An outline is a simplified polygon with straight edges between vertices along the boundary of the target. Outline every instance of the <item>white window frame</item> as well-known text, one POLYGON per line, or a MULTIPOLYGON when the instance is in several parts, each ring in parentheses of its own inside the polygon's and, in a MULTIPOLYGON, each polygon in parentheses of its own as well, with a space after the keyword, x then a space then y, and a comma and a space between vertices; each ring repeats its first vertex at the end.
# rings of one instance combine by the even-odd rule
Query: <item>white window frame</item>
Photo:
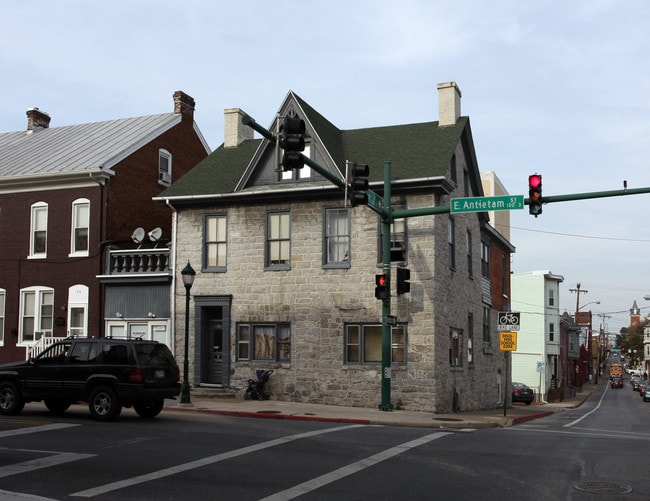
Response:
POLYGON ((37 202, 31 205, 30 228, 30 235, 29 258, 47 258, 47 237, 48 215, 48 204, 44 202, 37 202), (45 250, 37 252, 35 248, 37 241, 36 236, 37 232, 44 232, 45 250))
POLYGON ((67 321, 68 329, 68 335, 78 337, 88 337, 88 309, 89 287, 81 284, 71 286, 68 290, 68 317, 67 321), (72 313, 76 310, 83 310, 82 326, 73 326, 73 318, 76 318, 72 313))
POLYGON ((21 289, 20 294, 20 309, 19 340, 18 345, 31 345, 43 336, 51 336, 54 323, 54 289, 45 287, 35 286, 21 289), (31 334, 31 339, 25 337, 25 318, 33 318, 33 331, 31 334), (33 298, 34 303, 32 308, 28 308, 28 303, 27 298, 33 298), (51 303, 44 302, 51 297, 51 303), (49 308, 50 315, 44 315, 49 308))
POLYGON ((75 200, 72 204, 71 242, 70 253, 70 257, 85 257, 89 256, 90 221, 90 200, 83 198, 75 200), (86 242, 86 249, 78 249, 78 245, 79 239, 76 231, 86 229, 86 234, 85 238, 86 242), (86 208, 85 215, 79 212, 86 208))
POLYGON ((158 184, 165 186, 169 186, 172 181, 172 154, 168 151, 164 149, 159 149, 158 172, 158 184))

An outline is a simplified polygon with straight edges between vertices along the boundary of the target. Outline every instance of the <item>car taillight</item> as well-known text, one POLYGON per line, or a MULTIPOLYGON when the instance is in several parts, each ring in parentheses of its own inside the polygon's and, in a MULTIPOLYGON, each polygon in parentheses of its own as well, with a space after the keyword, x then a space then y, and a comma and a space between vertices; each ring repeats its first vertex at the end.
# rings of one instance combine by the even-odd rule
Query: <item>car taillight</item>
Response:
POLYGON ((143 381, 143 375, 142 370, 138 369, 134 369, 129 371, 129 382, 134 383, 142 383, 143 381))
POLYGON ((514 392, 515 393, 517 394, 521 392, 520 391, 519 389, 515 389, 514 392))

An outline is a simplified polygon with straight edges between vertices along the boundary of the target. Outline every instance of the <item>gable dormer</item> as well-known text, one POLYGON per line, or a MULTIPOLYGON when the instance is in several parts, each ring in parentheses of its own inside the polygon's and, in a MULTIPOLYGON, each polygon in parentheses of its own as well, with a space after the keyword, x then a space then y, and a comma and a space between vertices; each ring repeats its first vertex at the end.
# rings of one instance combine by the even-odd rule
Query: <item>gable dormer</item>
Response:
MULTIPOLYGON (((293 117, 301 119, 305 122, 305 147, 303 155, 325 168, 339 178, 343 179, 345 160, 343 156, 343 133, 318 113, 297 95, 290 91, 285 99, 268 129, 273 134, 275 138, 279 137, 280 126, 284 117, 293 117)), ((299 188, 301 183, 318 183, 329 182, 307 165, 300 169, 284 170, 281 164, 283 151, 278 141, 264 138, 247 167, 236 189, 238 191, 259 187, 281 187, 288 188, 292 186, 299 188)))

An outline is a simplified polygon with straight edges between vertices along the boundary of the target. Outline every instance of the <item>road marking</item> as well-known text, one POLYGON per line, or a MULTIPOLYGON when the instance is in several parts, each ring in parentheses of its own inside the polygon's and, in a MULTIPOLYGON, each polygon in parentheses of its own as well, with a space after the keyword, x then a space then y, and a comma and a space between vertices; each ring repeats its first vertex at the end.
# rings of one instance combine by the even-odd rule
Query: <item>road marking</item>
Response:
POLYGON ((571 422, 564 425, 562 426, 567 427, 571 427, 577 424, 583 419, 587 417, 600 408, 601 405, 606 393, 609 389, 609 385, 606 385, 601 397, 594 409, 593 409, 579 418, 571 422))
POLYGON ((274 494, 261 500, 262 501, 285 501, 290 500, 315 490, 328 484, 349 476, 369 467, 403 453, 413 448, 415 448, 452 433, 448 432, 436 432, 391 448, 380 452, 374 455, 310 480, 297 485, 289 489, 274 494))
POLYGON ((254 445, 204 458, 175 466, 147 474, 138 476, 70 494, 70 496, 83 497, 92 497, 134 485, 155 480, 226 460, 268 448, 280 445, 297 440, 310 437, 366 426, 354 424, 292 435, 264 442, 254 445))
MULTIPOLYGON (((7 477, 13 475, 25 473, 40 469, 63 464, 84 459, 95 456, 94 454, 89 454, 67 453, 62 452, 58 453, 50 453, 54 455, 49 457, 36 459, 32 460, 0 467, 0 478, 7 477)), ((33 451, 36 452, 46 452, 44 451, 33 451)))
POLYGON ((36 426, 32 427, 9 430, 0 432, 0 438, 11 437, 18 435, 30 434, 40 432, 50 431, 72 427, 81 426, 74 424, 49 424, 51 425, 36 426))

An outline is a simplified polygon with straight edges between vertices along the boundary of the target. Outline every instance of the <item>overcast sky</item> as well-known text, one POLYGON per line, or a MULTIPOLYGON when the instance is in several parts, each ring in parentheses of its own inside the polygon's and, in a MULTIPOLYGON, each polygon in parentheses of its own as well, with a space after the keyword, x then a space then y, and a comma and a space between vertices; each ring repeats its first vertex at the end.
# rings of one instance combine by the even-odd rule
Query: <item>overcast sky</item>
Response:
MULTIPOLYGON (((650 2, 643 0, 504 1, 456 0, 345 1, 113 0, 105 2, 82 0, 0 0, 1 17, 0 44, 0 133, 26 129, 26 108, 38 107, 52 116, 52 127, 173 111, 172 92, 182 89, 197 101, 195 120, 213 150, 223 142, 223 109, 240 107, 266 127, 291 89, 341 129, 423 122, 438 119, 437 83, 455 81, 462 91, 462 115, 469 115, 480 171, 495 171, 510 194, 527 195, 528 174, 542 173, 544 195, 621 190, 626 179, 629 188, 650 187, 648 140, 650 129, 650 2)), ((561 311, 576 311, 576 283, 589 292, 580 296, 580 307, 604 315, 610 333, 629 325, 629 311, 635 299, 644 314, 648 313, 650 237, 647 222, 650 194, 548 204, 537 219, 524 210, 511 212, 514 273, 543 269, 564 277, 560 294, 561 311)))

